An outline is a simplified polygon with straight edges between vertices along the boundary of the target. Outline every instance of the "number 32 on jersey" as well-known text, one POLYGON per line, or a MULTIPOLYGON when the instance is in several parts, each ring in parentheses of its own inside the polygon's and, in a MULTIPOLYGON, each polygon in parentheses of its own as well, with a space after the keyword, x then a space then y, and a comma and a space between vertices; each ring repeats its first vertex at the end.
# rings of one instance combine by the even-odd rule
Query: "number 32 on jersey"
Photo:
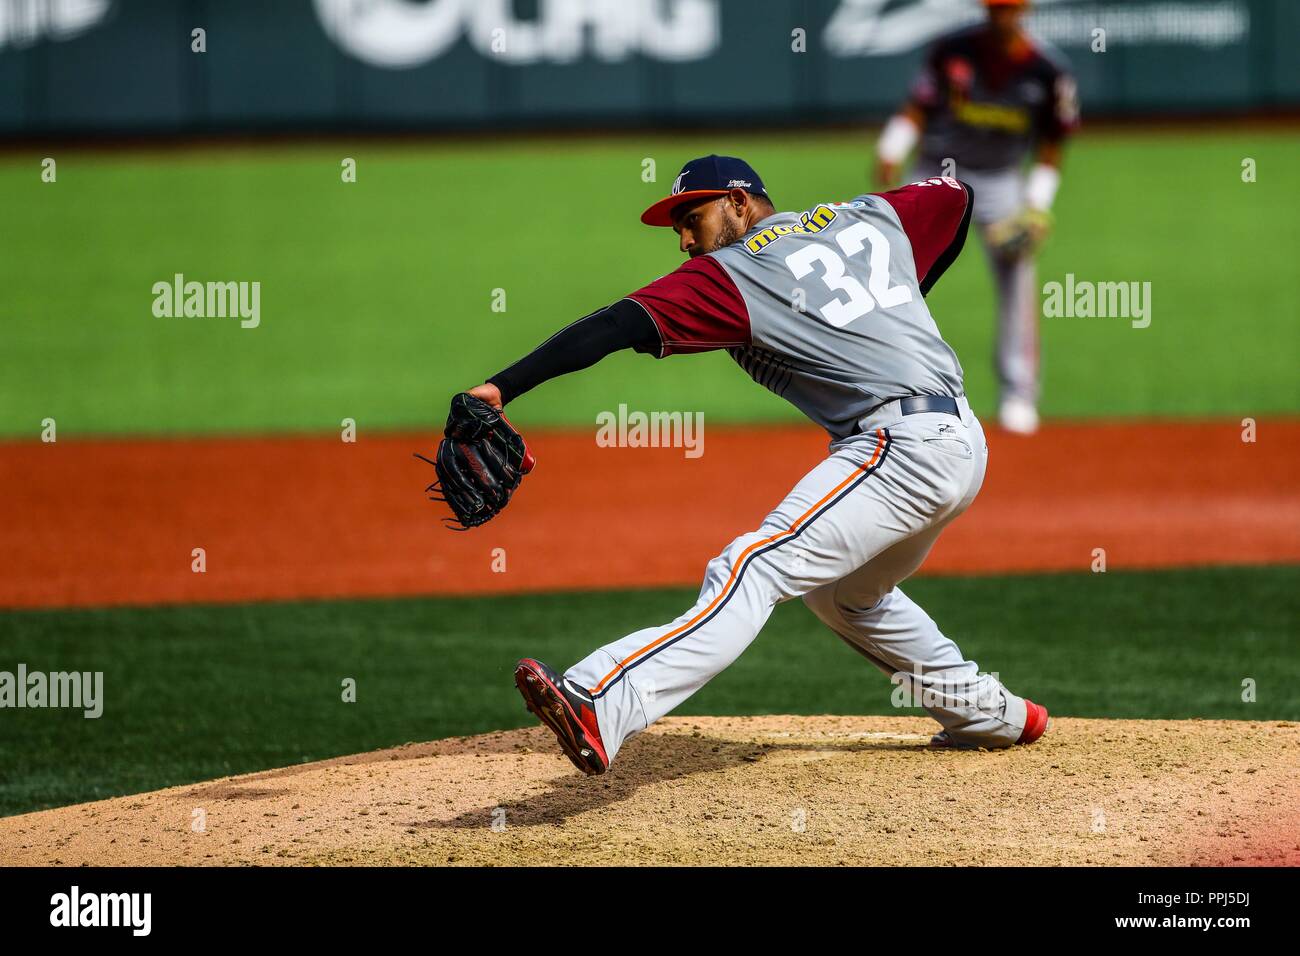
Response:
POLYGON ((819 277, 832 292, 843 292, 847 301, 837 295, 817 309, 825 321, 833 327, 840 328, 870 312, 877 306, 888 308, 908 303, 914 298, 911 288, 905 285, 889 286, 890 245, 886 236, 874 226, 863 221, 844 228, 834 236, 839 252, 826 243, 808 243, 784 258, 796 281, 802 280, 820 266, 819 277), (868 245, 870 249, 867 262, 867 287, 849 273, 845 258, 853 259, 861 254, 868 245))

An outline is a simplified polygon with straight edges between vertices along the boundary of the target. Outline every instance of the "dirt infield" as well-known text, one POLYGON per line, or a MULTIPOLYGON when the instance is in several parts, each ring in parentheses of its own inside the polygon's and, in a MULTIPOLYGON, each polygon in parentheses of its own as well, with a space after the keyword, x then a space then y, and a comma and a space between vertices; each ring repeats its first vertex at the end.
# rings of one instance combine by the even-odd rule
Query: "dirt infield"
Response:
POLYGON ((1120 864, 1225 865, 1300 864, 1300 725, 1284 722, 1058 720, 1041 742, 998 752, 942 752, 924 746, 935 725, 922 717, 667 718, 627 744, 609 775, 585 779, 559 753, 549 732, 537 728, 432 742, 0 820, 1 865, 568 864, 1120 864))
MULTIPOLYGON (((443 507, 425 502, 422 489, 434 474, 410 454, 431 444, 427 435, 363 436, 353 445, 331 438, 81 441, 0 444, 0 607, 77 606, 697 585, 705 563, 739 533, 754 528, 799 477, 826 454, 826 435, 810 427, 733 428, 710 426, 703 456, 688 460, 681 449, 599 448, 592 431, 530 433, 540 464, 503 517, 468 534, 449 534, 437 523, 443 507), (192 571, 195 548, 204 548, 206 572, 192 571), (505 557, 505 573, 493 568, 497 556, 505 557)), ((1054 424, 1030 440, 990 430, 991 460, 987 485, 970 511, 946 531, 924 572, 982 573, 1088 569, 1096 548, 1105 548, 1109 570, 1198 564, 1300 561, 1300 484, 1300 420, 1264 420, 1255 443, 1242 442, 1240 422, 1192 423, 1054 424)))

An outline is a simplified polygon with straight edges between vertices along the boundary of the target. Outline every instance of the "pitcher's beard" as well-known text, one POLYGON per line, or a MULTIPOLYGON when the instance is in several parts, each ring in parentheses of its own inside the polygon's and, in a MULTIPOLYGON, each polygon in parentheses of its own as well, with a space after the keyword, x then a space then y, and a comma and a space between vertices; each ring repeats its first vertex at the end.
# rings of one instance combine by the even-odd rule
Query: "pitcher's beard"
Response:
POLYGON ((742 236, 739 221, 731 219, 727 219, 712 245, 706 252, 715 252, 739 240, 742 236))

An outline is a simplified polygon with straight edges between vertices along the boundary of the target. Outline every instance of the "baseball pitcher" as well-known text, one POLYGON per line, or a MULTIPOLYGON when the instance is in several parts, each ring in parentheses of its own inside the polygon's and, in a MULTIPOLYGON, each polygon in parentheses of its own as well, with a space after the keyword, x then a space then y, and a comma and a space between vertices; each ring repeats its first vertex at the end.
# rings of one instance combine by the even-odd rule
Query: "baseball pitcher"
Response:
POLYGON ((454 399, 440 486, 465 524, 475 524, 499 510, 532 463, 525 444, 498 414, 504 405, 550 378, 589 367, 611 352, 628 348, 660 358, 724 349, 755 381, 791 402, 830 434, 829 456, 806 475, 754 530, 740 535, 709 562, 697 603, 674 620, 613 640, 560 674, 534 658, 520 661, 514 677, 529 709, 555 732, 566 755, 586 774, 604 773, 626 740, 668 713, 736 659, 756 637, 777 603, 799 597, 842 639, 915 696, 942 727, 932 745, 997 748, 1034 741, 1047 729, 1048 712, 983 673, 897 585, 919 568, 943 528, 969 506, 983 482, 987 455, 984 436, 964 394, 962 369, 927 308, 924 297, 960 253, 972 213, 972 189, 953 179, 935 177, 894 191, 823 203, 800 212, 777 212, 758 174, 740 159, 712 155, 686 163, 668 196, 643 212, 644 224, 674 228, 689 259, 675 271, 562 329, 523 359, 454 399), (477 491, 464 494, 484 468, 498 475, 477 491))
POLYGON ((1034 255, 1051 228, 1051 207, 1059 185, 1063 143, 1078 121, 1076 85, 1059 53, 1027 35, 1021 24, 1027 0, 985 0, 987 21, 944 37, 933 46, 902 110, 888 122, 877 144, 877 179, 881 185, 894 185, 900 165, 920 140, 912 180, 944 175, 957 177, 975 188, 974 219, 993 273, 998 311, 996 369, 1000 385, 999 421, 1009 431, 1031 435, 1038 427, 1039 370, 1038 305, 1034 255), (1035 156, 1027 175, 1023 171, 1030 152, 1035 156))

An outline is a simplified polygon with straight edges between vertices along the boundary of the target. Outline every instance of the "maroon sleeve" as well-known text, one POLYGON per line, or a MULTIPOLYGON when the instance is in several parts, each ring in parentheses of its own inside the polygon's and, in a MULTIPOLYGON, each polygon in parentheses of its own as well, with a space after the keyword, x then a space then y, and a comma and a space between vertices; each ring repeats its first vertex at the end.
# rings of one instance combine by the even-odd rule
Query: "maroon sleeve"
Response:
POLYGON ((658 329, 662 342, 661 358, 671 354, 699 352, 750 344, 750 320, 744 300, 730 275, 710 256, 704 255, 687 261, 675 271, 626 296, 646 309, 658 329))
POLYGON ((918 281, 925 292, 933 282, 927 282, 930 273, 956 242, 958 250, 969 222, 968 210, 970 199, 968 189, 956 180, 948 177, 936 177, 876 195, 890 203, 898 215, 912 248, 918 281))

